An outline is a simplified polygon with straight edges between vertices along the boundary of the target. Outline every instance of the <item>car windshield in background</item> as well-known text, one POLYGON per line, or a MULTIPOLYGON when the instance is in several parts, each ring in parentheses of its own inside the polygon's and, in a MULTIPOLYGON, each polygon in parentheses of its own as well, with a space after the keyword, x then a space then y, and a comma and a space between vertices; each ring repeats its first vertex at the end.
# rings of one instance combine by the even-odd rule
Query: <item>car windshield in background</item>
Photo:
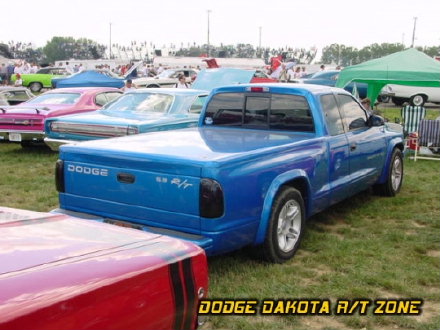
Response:
POLYGON ((263 129, 284 130, 310 132, 314 132, 314 124, 308 102, 303 96, 295 95, 286 95, 278 94, 273 98, 272 94, 260 95, 249 95, 242 93, 227 93, 223 94, 216 94, 211 100, 206 111, 204 121, 205 125, 210 125, 229 126, 256 129, 263 129))
POLYGON ((37 97, 27 102, 27 104, 75 104, 79 99, 81 95, 82 94, 76 93, 52 93, 48 94, 44 94, 37 97))
POLYGON ((160 113, 167 113, 172 105, 174 98, 172 95, 161 94, 151 93, 130 93, 122 96, 114 101, 103 108, 103 110, 114 111, 131 111, 143 113, 151 112, 160 113))
POLYGON ((337 80, 337 79, 339 75, 337 72, 325 71, 320 71, 313 74, 308 78, 317 79, 330 79, 337 80))
POLYGON ((157 77, 164 78, 170 78, 174 76, 178 77, 177 76, 177 72, 174 70, 166 70, 164 71, 158 75, 157 76, 157 77))

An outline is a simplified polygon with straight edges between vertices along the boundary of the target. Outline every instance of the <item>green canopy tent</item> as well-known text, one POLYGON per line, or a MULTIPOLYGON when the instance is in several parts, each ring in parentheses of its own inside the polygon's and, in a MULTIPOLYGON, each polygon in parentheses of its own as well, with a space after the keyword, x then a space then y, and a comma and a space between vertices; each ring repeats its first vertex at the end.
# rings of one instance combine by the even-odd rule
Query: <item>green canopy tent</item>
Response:
POLYGON ((362 82, 368 84, 367 97, 372 101, 376 99, 385 85, 392 84, 428 87, 440 87, 440 62, 413 48, 412 48, 380 58, 372 60, 356 65, 345 68, 340 72, 339 77, 335 85, 342 88, 351 82, 362 82))

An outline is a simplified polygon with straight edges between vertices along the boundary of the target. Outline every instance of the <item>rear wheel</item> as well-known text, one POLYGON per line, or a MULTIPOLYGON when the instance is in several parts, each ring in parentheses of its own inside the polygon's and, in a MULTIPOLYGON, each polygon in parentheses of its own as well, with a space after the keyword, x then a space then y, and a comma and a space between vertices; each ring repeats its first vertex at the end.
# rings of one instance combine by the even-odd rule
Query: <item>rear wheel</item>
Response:
POLYGON ((415 95, 410 98, 410 104, 413 106, 423 106, 426 101, 426 96, 419 94, 415 95))
POLYGON ((395 148, 392 153, 391 160, 388 171, 387 178, 386 182, 382 184, 378 184, 373 187, 375 192, 376 193, 385 196, 394 197, 400 190, 402 185, 404 172, 403 165, 403 158, 401 150, 397 148, 395 148))
POLYGON ((29 89, 33 92, 39 92, 42 88, 43 87, 41 83, 37 82, 33 82, 29 84, 29 89))
POLYGON ((268 261, 276 263, 282 263, 292 258, 298 249, 303 233, 305 225, 305 213, 304 202, 300 192, 292 187, 283 187, 279 192, 272 206, 271 215, 264 244, 261 247, 264 258, 268 261))

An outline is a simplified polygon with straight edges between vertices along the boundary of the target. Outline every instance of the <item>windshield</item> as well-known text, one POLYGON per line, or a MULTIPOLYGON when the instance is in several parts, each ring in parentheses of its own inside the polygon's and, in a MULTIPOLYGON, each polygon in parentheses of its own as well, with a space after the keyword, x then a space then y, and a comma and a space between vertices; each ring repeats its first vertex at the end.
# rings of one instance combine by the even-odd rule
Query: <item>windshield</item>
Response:
POLYGON ((82 94, 76 93, 51 93, 49 94, 43 94, 27 102, 27 104, 75 104, 79 99, 81 95, 82 94))
POLYGON ((143 113, 151 112, 160 113, 167 113, 172 105, 174 98, 172 95, 161 94, 151 93, 128 93, 130 94, 125 94, 114 101, 105 106, 102 110, 120 111, 131 111, 143 113))
POLYGON ((164 71, 158 75, 157 76, 161 78, 172 78, 173 76, 177 77, 177 72, 174 70, 166 70, 164 71))

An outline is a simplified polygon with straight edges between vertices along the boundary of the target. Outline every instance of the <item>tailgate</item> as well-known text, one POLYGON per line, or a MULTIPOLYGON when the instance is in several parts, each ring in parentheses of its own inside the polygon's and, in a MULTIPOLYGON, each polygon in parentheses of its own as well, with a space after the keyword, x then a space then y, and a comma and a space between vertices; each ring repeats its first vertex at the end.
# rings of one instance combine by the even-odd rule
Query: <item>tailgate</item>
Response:
POLYGON ((199 192, 200 178, 192 175, 164 173, 165 165, 160 171, 151 169, 151 166, 146 169, 130 169, 126 167, 113 167, 73 161, 64 161, 65 193, 60 195, 60 205, 68 209, 92 213, 108 217, 112 217, 132 220, 146 225, 165 224, 172 226, 191 228, 196 231, 200 231, 199 210, 199 192))

